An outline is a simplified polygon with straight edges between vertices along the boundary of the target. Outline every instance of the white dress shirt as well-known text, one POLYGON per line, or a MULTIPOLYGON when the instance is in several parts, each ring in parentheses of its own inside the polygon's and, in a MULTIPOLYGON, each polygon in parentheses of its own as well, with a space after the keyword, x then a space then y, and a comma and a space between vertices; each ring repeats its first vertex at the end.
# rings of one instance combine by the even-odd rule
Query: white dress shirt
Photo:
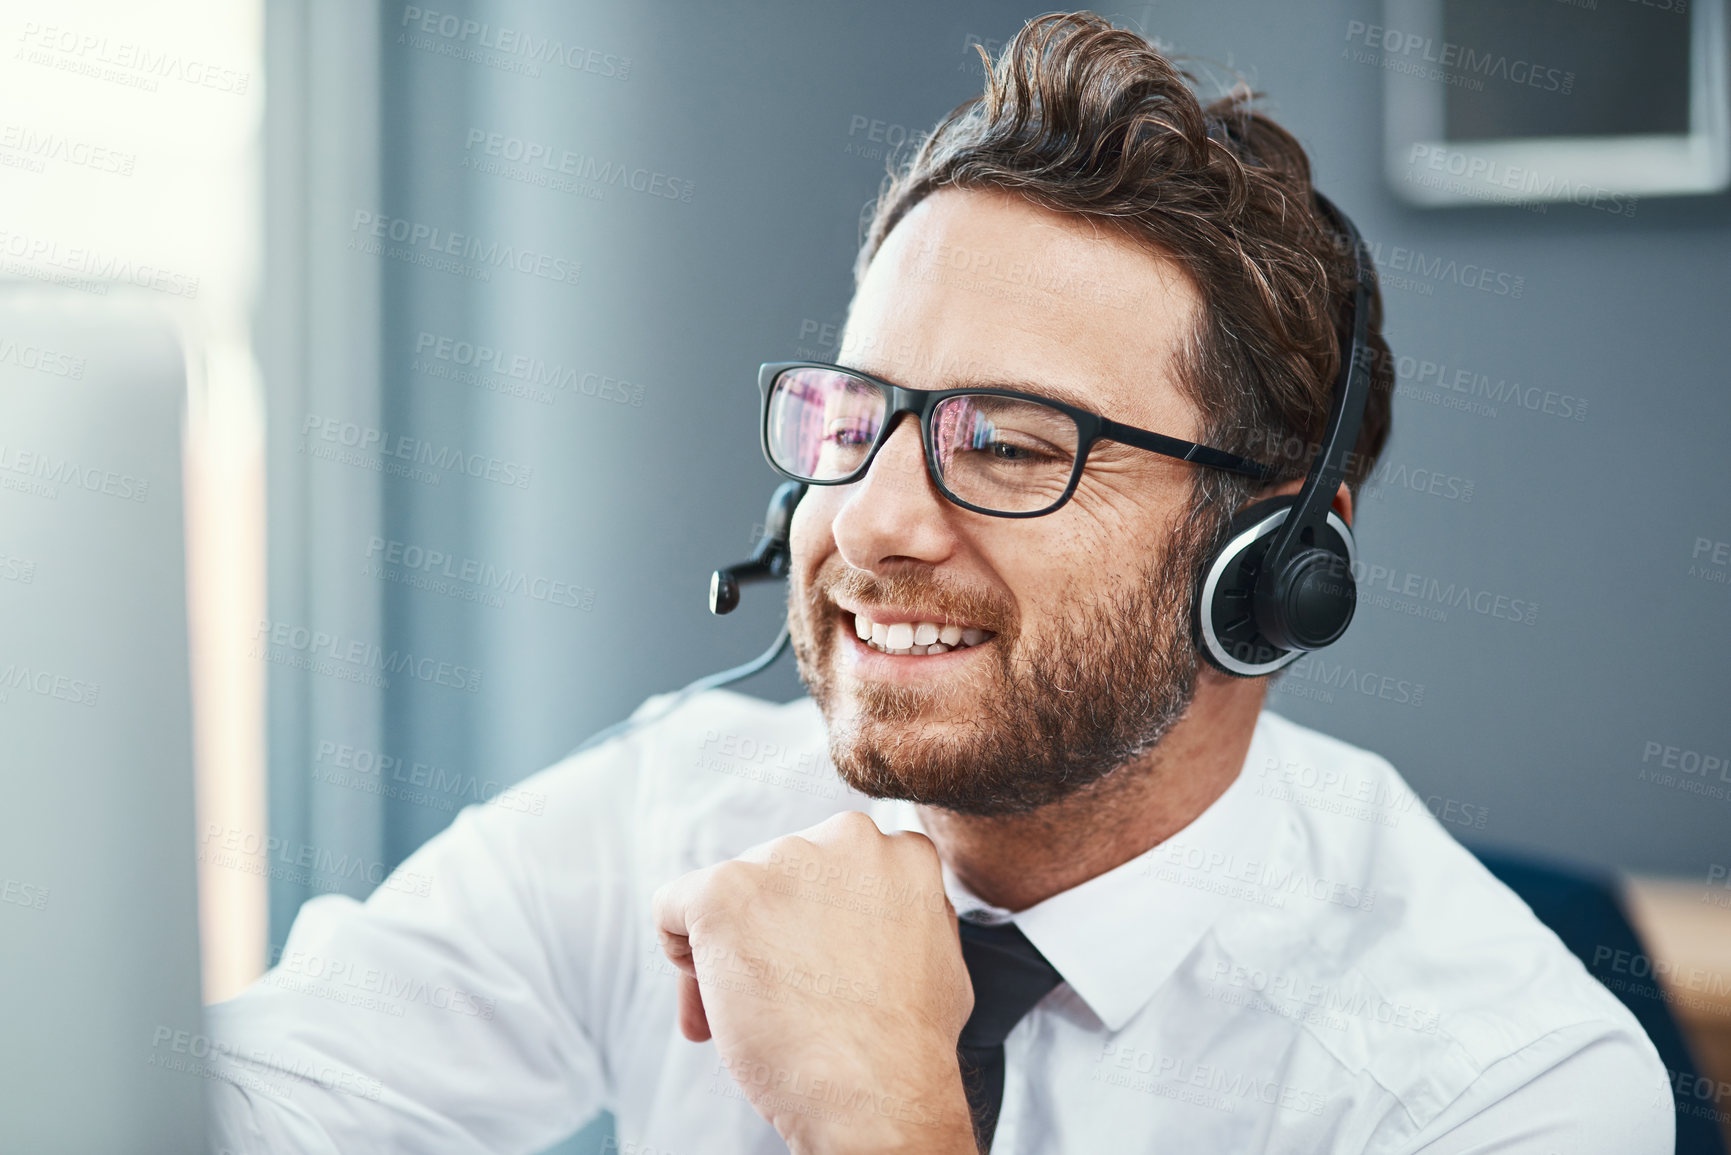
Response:
MULTIPOLYGON (((1006 1043, 1007 1077, 993 1154, 1422 1152, 1426 1155, 1658 1155, 1672 1150, 1674 1122, 1666 1070, 1635 1019, 1521 903, 1445 831, 1384 759, 1263 711, 1236 782, 1178 836, 1012 918, 1065 979, 1014 1028, 1006 1043)), ((538 1152, 606 1108, 616 1116, 618 1155, 740 1155, 787 1151, 707 1044, 686 1042, 676 1026, 674 972, 658 950, 649 897, 664 882, 846 809, 866 810, 883 830, 920 829, 910 803, 867 799, 841 785, 829 761, 821 716, 809 698, 781 706, 718 690, 697 696, 666 717, 531 777, 509 798, 466 809, 365 902, 327 895, 304 904, 275 968, 239 997, 209 1009, 216 1147, 239 1152, 538 1152)), ((945 887, 959 914, 994 922, 1012 916, 973 897, 945 867, 945 887)), ((793 1081, 783 1089, 821 1109, 830 1090, 793 1081)), ((864 901, 890 901, 867 876, 848 882, 864 901)))

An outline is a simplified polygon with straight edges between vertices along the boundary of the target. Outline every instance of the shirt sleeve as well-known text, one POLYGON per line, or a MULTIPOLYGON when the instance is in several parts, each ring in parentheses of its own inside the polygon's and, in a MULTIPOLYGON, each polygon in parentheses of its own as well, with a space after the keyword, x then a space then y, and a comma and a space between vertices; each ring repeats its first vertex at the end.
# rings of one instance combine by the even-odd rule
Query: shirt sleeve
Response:
POLYGON ((1620 1031, 1583 1042, 1584 1027, 1550 1034, 1493 1066, 1406 1149, 1413 1155, 1671 1155, 1676 1123, 1667 1072, 1648 1040, 1620 1031))
POLYGON ((631 859, 631 813, 636 764, 627 743, 615 741, 520 783, 510 798, 463 810, 450 827, 412 854, 363 904, 345 896, 321 896, 302 905, 276 966, 238 997, 208 1009, 213 1152, 535 1152, 572 1133, 608 1102, 604 1015, 621 980, 620 945, 641 939, 631 859))

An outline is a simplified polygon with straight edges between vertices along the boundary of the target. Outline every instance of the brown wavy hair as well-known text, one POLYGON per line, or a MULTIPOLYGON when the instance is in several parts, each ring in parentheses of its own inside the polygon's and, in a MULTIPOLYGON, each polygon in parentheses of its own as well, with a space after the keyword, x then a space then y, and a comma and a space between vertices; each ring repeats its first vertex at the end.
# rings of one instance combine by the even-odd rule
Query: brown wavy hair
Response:
MULTIPOLYGON (((1204 442, 1278 466, 1274 483, 1304 476, 1324 429, 1347 324, 1355 272, 1349 246, 1333 231, 1312 200, 1309 160, 1296 138, 1252 106, 1256 96, 1241 85, 1204 107, 1192 90, 1193 81, 1142 37, 1088 12, 1045 15, 1029 21, 992 61, 983 93, 955 108, 883 185, 854 270, 857 283, 894 225, 928 194, 946 188, 1008 191, 1041 208, 1087 217, 1171 259, 1186 271, 1204 302, 1198 327, 1179 354, 1180 386, 1203 413, 1204 442)), ((1382 304, 1372 288, 1368 333, 1372 386, 1347 474, 1356 496, 1389 435, 1393 359, 1381 334, 1382 304)), ((1257 482, 1203 469, 1197 475, 1197 504, 1231 510, 1256 491, 1257 482)))

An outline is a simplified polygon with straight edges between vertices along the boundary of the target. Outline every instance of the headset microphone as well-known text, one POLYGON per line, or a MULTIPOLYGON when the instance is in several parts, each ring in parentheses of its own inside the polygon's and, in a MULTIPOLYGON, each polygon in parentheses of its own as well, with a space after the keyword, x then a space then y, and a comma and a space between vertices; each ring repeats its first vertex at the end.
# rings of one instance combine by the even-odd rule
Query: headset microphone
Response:
POLYGON ((1249 678, 1274 673, 1306 653, 1332 644, 1346 631, 1356 608, 1356 552, 1351 530, 1331 508, 1357 439, 1369 386, 1370 369, 1366 345, 1370 294, 1375 285, 1375 268, 1353 223, 1323 195, 1315 193, 1317 205, 1352 246, 1355 264, 1352 309, 1326 429, 1299 494, 1255 502, 1233 517, 1224 544, 1201 573, 1193 625, 1201 654, 1211 665, 1229 674, 1249 678))
POLYGON ((791 564, 790 531, 794 508, 807 490, 806 483, 789 481, 779 486, 771 497, 765 517, 764 532, 747 561, 719 569, 712 574, 708 606, 713 614, 721 615, 729 613, 739 605, 739 584, 785 577, 791 564))
MULTIPOLYGON (((771 497, 766 513, 764 532, 747 561, 716 570, 711 577, 709 603, 712 614, 727 614, 738 606, 740 584, 785 577, 791 565, 790 529, 793 511, 808 488, 804 483, 789 481, 779 486, 771 497)), ((596 733, 570 752, 570 757, 667 716, 693 694, 733 683, 761 671, 776 662, 790 641, 790 633, 785 621, 774 643, 758 657, 746 663, 699 678, 660 700, 652 710, 642 706, 635 714, 596 733)))

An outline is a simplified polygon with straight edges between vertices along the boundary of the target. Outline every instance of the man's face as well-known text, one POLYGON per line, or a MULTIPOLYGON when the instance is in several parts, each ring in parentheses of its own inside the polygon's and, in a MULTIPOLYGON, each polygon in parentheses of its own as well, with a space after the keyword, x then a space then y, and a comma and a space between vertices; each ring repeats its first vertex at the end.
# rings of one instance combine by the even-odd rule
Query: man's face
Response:
MULTIPOLYGON (((1088 785, 1156 743, 1190 703, 1198 671, 1187 619, 1200 533, 1188 520, 1193 466, 1111 442, 1095 445, 1073 498, 1055 513, 1032 519, 998 518, 961 509, 936 492, 925 470, 916 419, 903 415, 860 482, 810 488, 793 518, 789 619, 801 675, 827 720, 832 757, 843 779, 862 791, 975 814, 1024 813, 1088 785), (870 622, 961 626, 986 640, 935 654, 890 654, 857 636, 870 622)), ((1174 264, 1114 234, 1001 194, 951 189, 930 195, 897 224, 876 256, 853 302, 837 361, 912 388, 999 386, 1063 399, 1124 423, 1196 441, 1201 417, 1176 384, 1176 353, 1193 329, 1200 299, 1174 264)))

